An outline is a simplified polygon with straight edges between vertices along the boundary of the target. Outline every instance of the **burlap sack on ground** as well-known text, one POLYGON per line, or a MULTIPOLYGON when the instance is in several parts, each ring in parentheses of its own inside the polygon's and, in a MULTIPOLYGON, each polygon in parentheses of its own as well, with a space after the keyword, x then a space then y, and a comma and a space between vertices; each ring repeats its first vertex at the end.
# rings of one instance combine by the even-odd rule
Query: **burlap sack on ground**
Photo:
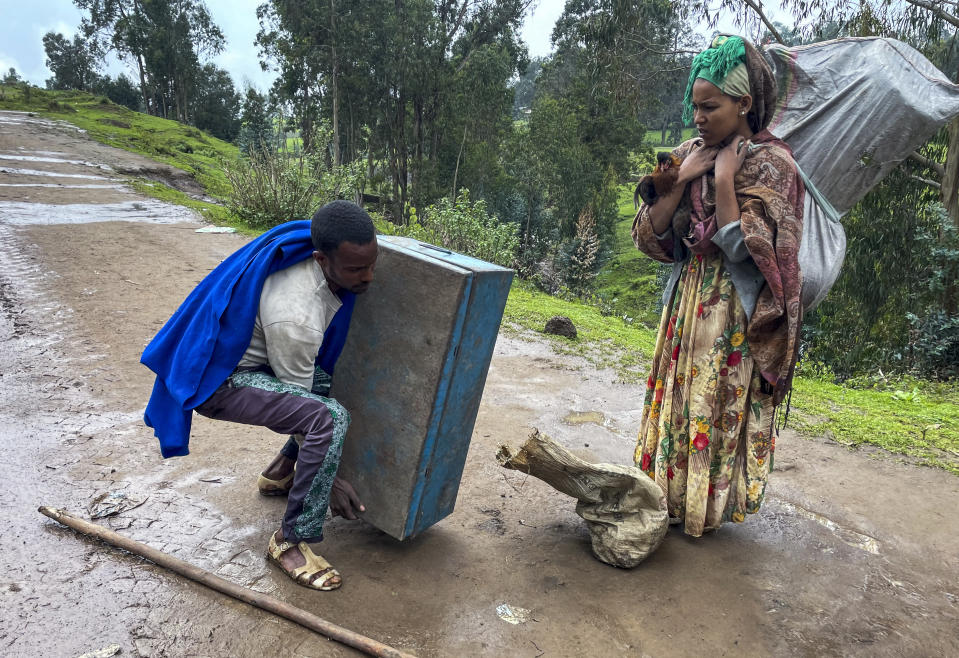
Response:
POLYGON ((559 491, 577 499, 576 513, 586 521, 591 536, 593 553, 600 560, 617 567, 634 568, 660 545, 668 528, 666 502, 661 488, 638 468, 612 464, 593 464, 585 462, 534 429, 527 441, 516 454, 506 445, 500 448, 497 458, 503 467, 527 473, 545 482, 559 491))

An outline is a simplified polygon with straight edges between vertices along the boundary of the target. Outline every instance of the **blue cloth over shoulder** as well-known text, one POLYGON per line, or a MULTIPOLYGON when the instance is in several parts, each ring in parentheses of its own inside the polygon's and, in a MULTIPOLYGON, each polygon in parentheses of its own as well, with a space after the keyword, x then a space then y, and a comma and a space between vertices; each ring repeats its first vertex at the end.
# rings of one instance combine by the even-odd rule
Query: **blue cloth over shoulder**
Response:
MULTIPOLYGON (((311 257, 314 250, 310 236, 310 220, 290 222, 277 226, 233 253, 200 282, 144 350, 140 361, 158 375, 144 414, 144 422, 156 432, 163 457, 187 455, 193 409, 204 402, 233 372, 250 343, 264 281, 271 274, 311 257)), ((317 364, 332 376, 335 363, 345 345, 356 294, 343 290, 339 295, 343 303, 324 335, 324 340, 317 357, 317 364)))

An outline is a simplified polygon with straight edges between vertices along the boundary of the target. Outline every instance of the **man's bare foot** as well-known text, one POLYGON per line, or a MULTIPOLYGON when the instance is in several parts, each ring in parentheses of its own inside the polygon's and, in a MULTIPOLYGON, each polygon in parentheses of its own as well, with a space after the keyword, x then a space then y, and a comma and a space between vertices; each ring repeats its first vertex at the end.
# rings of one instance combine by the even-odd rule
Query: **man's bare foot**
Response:
POLYGON ((340 587, 342 580, 338 572, 322 557, 308 550, 309 556, 305 556, 297 544, 288 544, 286 550, 283 550, 283 534, 281 529, 276 532, 271 539, 268 556, 277 563, 296 582, 304 586, 322 590, 331 590, 340 587))

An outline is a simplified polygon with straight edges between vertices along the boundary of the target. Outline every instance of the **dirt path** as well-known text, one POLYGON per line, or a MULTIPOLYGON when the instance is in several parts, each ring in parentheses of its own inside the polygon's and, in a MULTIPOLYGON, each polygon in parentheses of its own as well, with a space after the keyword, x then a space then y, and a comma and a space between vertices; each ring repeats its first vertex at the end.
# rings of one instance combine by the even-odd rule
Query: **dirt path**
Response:
POLYGON ((164 461, 140 416, 153 380, 137 362, 140 351, 191 287, 244 240, 234 235, 199 234, 183 210, 159 207, 115 182, 77 176, 118 177, 115 164, 134 157, 91 143, 73 129, 0 113, 0 420, 3 532, 0 536, 0 656, 71 656, 119 642, 125 656, 346 656, 354 653, 292 625, 183 581, 128 555, 79 538, 38 515, 42 503, 84 513, 92 498, 114 490, 146 502, 105 522, 121 532, 255 589, 266 591, 343 625, 422 656, 680 656, 706 652, 719 655, 959 655, 959 477, 786 434, 779 441, 769 500, 758 515, 694 541, 674 527, 658 552, 634 571, 615 570, 591 558, 586 533, 569 500, 540 483, 498 468, 493 455, 500 443, 520 444, 535 425, 589 460, 629 463, 643 388, 615 383, 613 374, 555 354, 540 340, 500 336, 455 513, 420 537, 401 544, 368 526, 336 520, 329 525, 322 551, 344 574, 345 586, 335 593, 312 593, 293 584, 262 559, 266 540, 282 514, 283 502, 257 496, 254 477, 283 440, 268 431, 196 419, 191 456, 164 461), (531 621, 512 626, 496 614, 501 603, 531 610, 531 621), (80 205, 97 205, 110 221, 92 222, 80 205), (79 181, 107 188, 72 188, 79 181))

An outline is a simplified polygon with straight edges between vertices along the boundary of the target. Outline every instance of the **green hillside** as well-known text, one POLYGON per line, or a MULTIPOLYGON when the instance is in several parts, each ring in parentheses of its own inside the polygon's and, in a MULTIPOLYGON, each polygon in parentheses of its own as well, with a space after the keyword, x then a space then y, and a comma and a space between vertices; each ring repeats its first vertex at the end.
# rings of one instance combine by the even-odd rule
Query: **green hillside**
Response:
MULTIPOLYGON (((219 200, 229 197, 230 187, 225 175, 223 163, 236 160, 240 155, 237 147, 181 123, 137 112, 85 92, 65 91, 50 91, 32 88, 26 94, 22 87, 4 86, 0 109, 33 112, 40 116, 66 121, 86 131, 91 138, 105 144, 143 155, 187 172, 205 189, 207 196, 219 200)), ((178 190, 147 180, 135 180, 133 184, 143 194, 190 207, 202 213, 210 222, 236 224, 228 211, 220 205, 197 200, 178 190)))

